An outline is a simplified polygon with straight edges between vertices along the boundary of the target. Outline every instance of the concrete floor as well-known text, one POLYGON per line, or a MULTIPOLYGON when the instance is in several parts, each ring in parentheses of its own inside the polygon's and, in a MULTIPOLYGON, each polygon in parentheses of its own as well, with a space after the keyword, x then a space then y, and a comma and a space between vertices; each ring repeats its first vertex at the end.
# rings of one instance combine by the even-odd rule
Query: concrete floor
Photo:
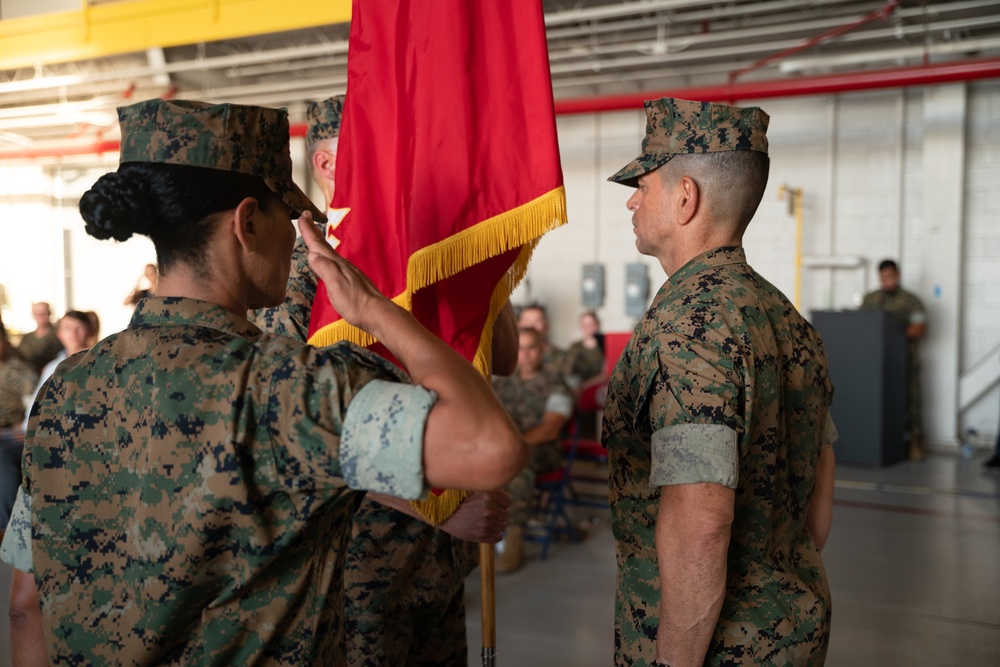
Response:
MULTIPOLYGON (((827 663, 830 667, 888 667, 908 665, 971 667, 1000 665, 1000 474, 984 472, 979 463, 988 456, 984 451, 971 460, 950 456, 932 456, 922 463, 907 462, 881 469, 838 466, 834 524, 824 555, 833 597, 833 625, 827 663)), ((605 511, 580 515, 582 519, 595 514, 600 521, 583 544, 554 544, 545 563, 537 560, 538 546, 527 547, 531 559, 521 571, 500 577, 497 582, 497 665, 525 667, 607 667, 613 660, 614 547, 605 511)), ((478 571, 470 578, 467 589, 470 666, 481 664, 478 571)))
MULTIPOLYGON (((982 453, 972 460, 948 456, 933 456, 923 463, 904 463, 882 469, 838 467, 834 527, 824 555, 834 598, 833 630, 827 664, 833 667, 885 667, 915 665, 978 667, 1000 665, 1000 474, 983 472, 979 464, 987 455, 982 453)), ((612 662, 614 574, 613 545, 605 511, 583 510, 579 519, 596 519, 585 542, 553 544, 546 562, 537 560, 538 546, 528 546, 529 562, 522 570, 497 580, 497 664, 506 667, 607 667, 612 662)), ((481 664, 478 571, 470 577, 467 593, 471 666, 481 664)), ((0 667, 10 666, 9 632, 5 613, 0 613, 0 667)), ((0 565, 0 611, 8 605, 9 569, 0 565)))

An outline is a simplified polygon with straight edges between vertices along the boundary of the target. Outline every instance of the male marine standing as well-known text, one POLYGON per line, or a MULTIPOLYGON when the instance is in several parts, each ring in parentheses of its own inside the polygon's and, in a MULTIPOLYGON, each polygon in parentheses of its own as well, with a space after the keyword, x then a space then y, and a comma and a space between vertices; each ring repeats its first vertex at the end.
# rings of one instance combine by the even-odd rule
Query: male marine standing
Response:
POLYGON ((898 265, 890 258, 879 263, 880 289, 866 295, 861 306, 861 310, 881 310, 889 313, 903 325, 907 344, 906 367, 906 412, 904 428, 906 432, 908 455, 911 460, 919 461, 924 458, 921 400, 919 342, 926 332, 926 314, 923 304, 917 296, 901 287, 898 265))
POLYGON ((761 200, 768 177, 767 115, 759 109, 668 99, 646 101, 647 129, 640 156, 609 179, 638 189, 628 201, 639 252, 657 257, 669 278, 638 325, 610 380, 602 440, 609 449, 612 517, 618 565, 616 612, 616 666, 756 664, 809 665, 824 661, 830 625, 830 594, 820 553, 831 523, 834 430, 828 414, 832 395, 823 345, 818 335, 782 294, 747 265, 741 239, 761 200))

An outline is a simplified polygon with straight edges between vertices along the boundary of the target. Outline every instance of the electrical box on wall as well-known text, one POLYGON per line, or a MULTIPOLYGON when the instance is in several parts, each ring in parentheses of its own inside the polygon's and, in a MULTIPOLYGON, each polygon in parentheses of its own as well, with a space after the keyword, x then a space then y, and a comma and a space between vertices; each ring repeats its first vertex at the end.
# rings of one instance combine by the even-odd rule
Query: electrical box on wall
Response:
POLYGON ((597 308, 603 305, 604 297, 604 264, 594 263, 582 265, 581 300, 582 306, 589 308, 597 308))
POLYGON ((637 318, 644 315, 648 307, 649 290, 648 267, 642 263, 631 263, 626 265, 625 298, 625 314, 637 318))

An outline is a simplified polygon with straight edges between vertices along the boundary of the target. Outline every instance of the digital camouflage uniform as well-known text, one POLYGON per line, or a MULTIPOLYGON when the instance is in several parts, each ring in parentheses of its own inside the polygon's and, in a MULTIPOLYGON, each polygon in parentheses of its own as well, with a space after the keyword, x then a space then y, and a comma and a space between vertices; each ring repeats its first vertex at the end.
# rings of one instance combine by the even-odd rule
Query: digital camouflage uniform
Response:
MULTIPOLYGON (((553 412, 568 417, 572 414, 573 404, 572 394, 561 378, 543 367, 534 377, 524 380, 516 372, 510 377, 493 376, 493 387, 500 401, 521 434, 541 424, 545 412, 553 412)), ((557 470, 563 466, 562 451, 558 441, 555 440, 530 447, 530 464, 504 487, 511 498, 511 506, 509 510, 508 526, 524 526, 530 517, 532 499, 537 475, 557 470)))
POLYGON ((8 428, 20 425, 25 416, 24 396, 31 396, 38 380, 38 373, 28 364, 17 356, 15 352, 10 352, 6 360, 0 362, 0 428, 8 428))
POLYGON ((568 364, 569 358, 567 351, 557 347, 550 343, 546 343, 542 358, 542 366, 547 372, 557 374, 565 381, 569 372, 569 368, 568 364))
MULTIPOLYGON (((343 573, 351 516, 366 489, 414 499, 425 492, 422 459, 424 425, 435 394, 406 383, 400 370, 372 353, 347 343, 318 350, 286 337, 264 334, 247 320, 213 304, 192 299, 156 297, 139 302, 128 328, 63 363, 44 385, 33 408, 25 441, 24 480, 0 553, 6 562, 35 576, 49 658, 55 663, 92 664, 348 665, 344 652, 343 573)), ((326 220, 291 180, 287 113, 283 110, 171 100, 150 100, 119 109, 122 161, 184 165, 256 175, 294 211, 310 210, 318 221, 326 220)))
POLYGON ((4 530, 10 517, 20 479, 20 465, 23 441, 21 430, 21 423, 24 418, 24 396, 32 395, 39 375, 33 369, 18 357, 12 350, 5 361, 0 362, 0 531, 4 530))
MULTIPOLYGON (((877 290, 866 295, 861 306, 861 310, 879 310, 888 312, 905 326, 926 323, 926 313, 920 299, 912 293, 899 287, 894 291, 877 290)), ((921 411, 922 403, 920 380, 919 340, 915 338, 907 338, 907 347, 906 386, 907 390, 905 430, 910 438, 922 439, 923 435, 921 411)))
POLYGON ((41 599, 46 641, 52 662, 82 664, 348 664, 343 655, 342 574, 351 515, 362 497, 347 486, 413 497, 423 493, 422 448, 423 426, 434 395, 418 387, 398 383, 403 374, 376 355, 349 344, 323 349, 310 348, 288 338, 261 333, 256 326, 214 304, 190 299, 153 297, 139 303, 128 328, 64 362, 44 386, 32 412, 26 437, 23 486, 4 545, 3 558, 25 572, 33 570, 41 599))
POLYGON ((612 517, 619 572, 616 605, 616 665, 647 665, 655 657, 659 588, 655 532, 660 485, 713 481, 736 491, 725 600, 705 664, 823 664, 830 624, 830 597, 822 561, 805 524, 820 449, 833 439, 827 428, 832 391, 821 338, 781 294, 748 266, 742 248, 722 248, 697 257, 670 277, 637 327, 612 376, 605 408, 603 441, 609 449, 612 517))
POLYGON ((571 345, 567 353, 567 360, 566 364, 569 374, 578 378, 582 383, 602 374, 604 370, 605 356, 600 346, 589 348, 585 347, 582 341, 577 341, 571 345))
MULTIPOLYGON (((611 517, 617 556, 615 665, 645 667, 655 661, 661 596, 656 531, 661 486, 709 482, 735 490, 724 602, 705 658, 705 665, 821 665, 825 659, 831 618, 830 595, 822 560, 805 524, 820 452, 836 438, 829 412, 833 391, 828 375, 824 348, 817 333, 779 291, 747 265, 743 248, 729 247, 712 250, 690 260, 661 287, 618 361, 610 378, 601 437, 609 452, 611 517)), ((676 154, 736 150, 766 151, 767 115, 758 109, 668 99, 646 102, 647 132, 641 156, 610 179, 635 186, 637 177, 661 166, 676 154)))
MULTIPOLYGON (((478 563, 478 544, 458 539, 425 523, 365 497, 355 514, 344 574, 347 657, 351 667, 379 667, 386 665, 464 666, 467 662, 466 620, 464 598, 464 580, 478 563)), ((308 251, 301 238, 296 241, 286 299, 281 307, 253 312, 251 319, 266 331, 305 341, 317 286, 316 277, 308 265, 308 251)))

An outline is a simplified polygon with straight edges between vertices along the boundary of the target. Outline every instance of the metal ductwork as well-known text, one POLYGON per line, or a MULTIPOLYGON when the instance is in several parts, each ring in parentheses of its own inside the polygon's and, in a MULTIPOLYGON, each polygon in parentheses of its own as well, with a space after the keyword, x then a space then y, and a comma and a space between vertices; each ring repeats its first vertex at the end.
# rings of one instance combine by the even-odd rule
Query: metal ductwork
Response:
MULTIPOLYGON (((677 97, 691 100, 736 102, 740 100, 830 94, 865 90, 920 86, 1000 77, 1000 59, 984 59, 917 67, 900 68, 801 78, 724 84, 712 86, 692 87, 659 91, 555 101, 556 115, 564 115, 641 109, 645 100, 661 97, 677 97)), ((88 144, 27 148, 0 152, 0 160, 36 159, 110 153, 118 150, 118 140, 106 140, 88 144)), ((300 137, 306 134, 306 124, 300 123, 291 125, 291 136, 300 137)))

